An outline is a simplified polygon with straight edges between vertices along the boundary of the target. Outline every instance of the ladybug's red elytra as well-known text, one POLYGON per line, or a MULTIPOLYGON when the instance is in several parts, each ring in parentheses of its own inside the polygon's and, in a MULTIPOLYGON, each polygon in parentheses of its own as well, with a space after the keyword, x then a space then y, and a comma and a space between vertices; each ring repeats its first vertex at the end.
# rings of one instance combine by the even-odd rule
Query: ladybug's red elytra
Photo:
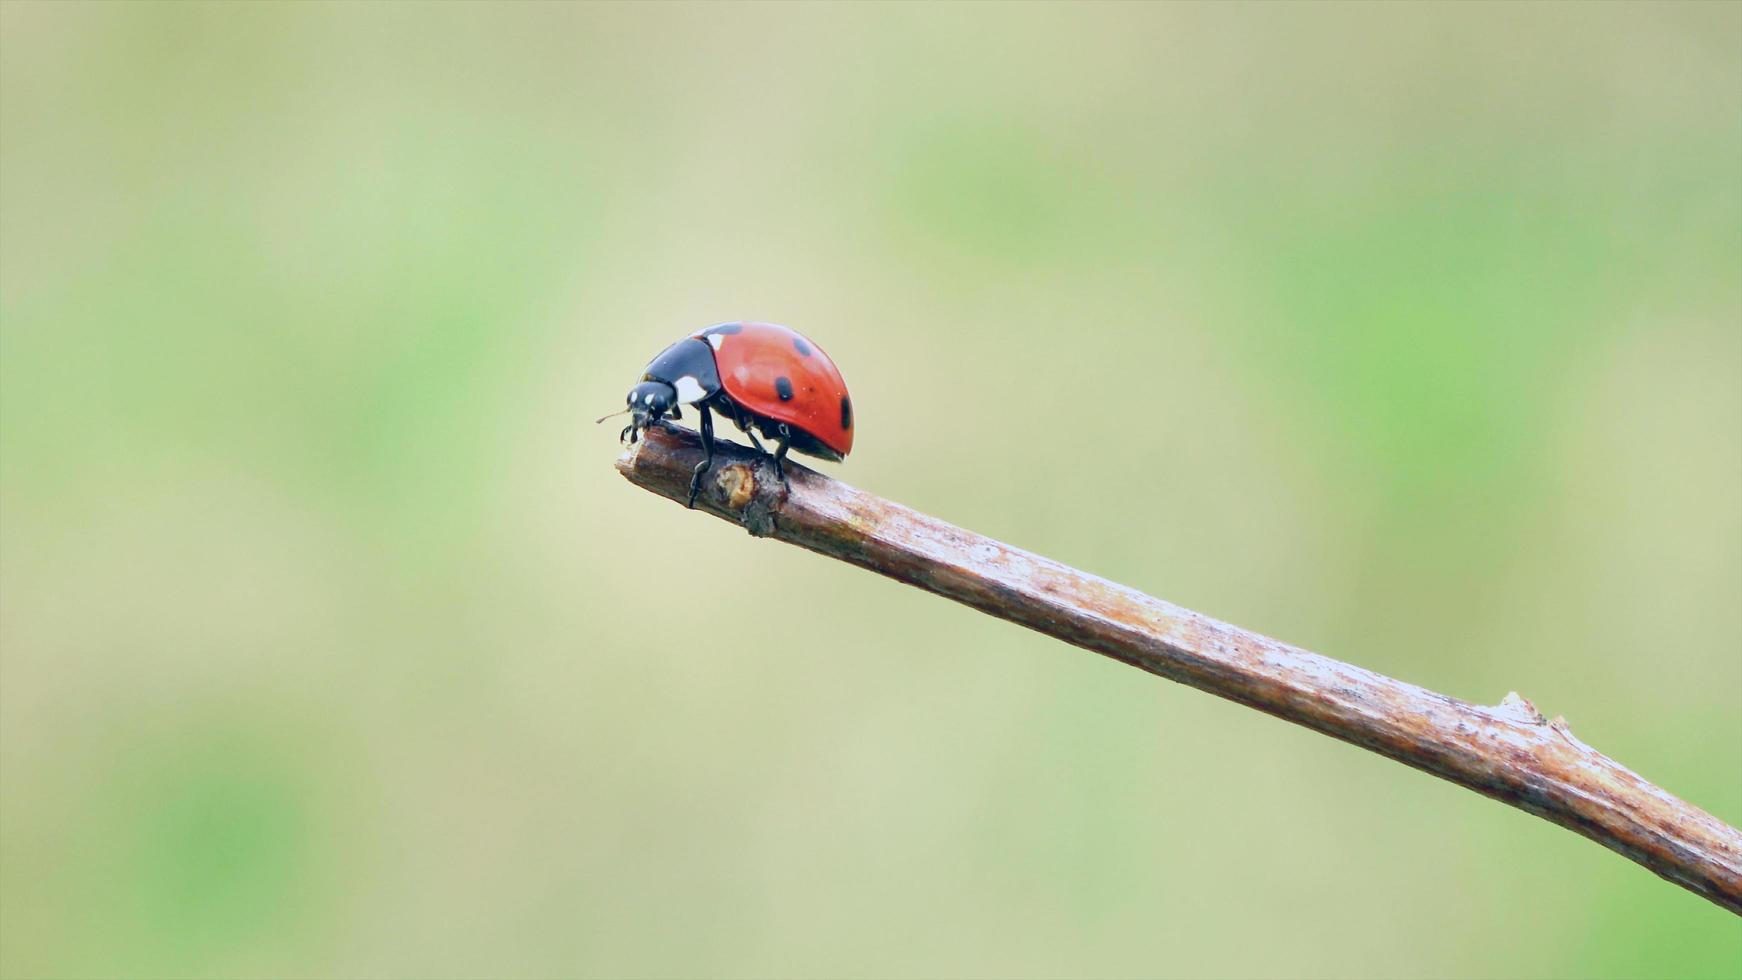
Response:
POLYGON ((837 367, 818 345, 785 326, 756 322, 730 322, 703 328, 667 348, 650 362, 641 379, 627 394, 627 409, 633 420, 619 435, 633 444, 641 431, 665 418, 681 419, 680 406, 693 405, 699 410, 705 459, 695 467, 690 484, 688 506, 693 508, 703 474, 710 468, 713 452, 712 411, 718 411, 746 433, 757 450, 765 451, 754 430, 778 443, 773 455, 776 471, 784 482, 783 461, 789 449, 830 461, 841 461, 853 445, 853 409, 846 385, 837 367))

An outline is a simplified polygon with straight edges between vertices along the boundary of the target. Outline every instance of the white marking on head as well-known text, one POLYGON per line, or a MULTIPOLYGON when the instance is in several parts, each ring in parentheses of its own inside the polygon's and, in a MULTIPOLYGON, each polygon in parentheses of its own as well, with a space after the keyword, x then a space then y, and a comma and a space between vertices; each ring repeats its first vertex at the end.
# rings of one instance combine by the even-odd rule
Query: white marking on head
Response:
POLYGON ((706 398, 707 394, 694 376, 684 376, 677 379, 674 384, 679 404, 693 404, 706 398))
POLYGON ((716 333, 707 335, 706 339, 716 351, 722 349, 727 335, 723 333, 716 333))
POLYGON ((644 396, 644 404, 648 405, 652 405, 655 399, 654 394, 649 393, 644 396))

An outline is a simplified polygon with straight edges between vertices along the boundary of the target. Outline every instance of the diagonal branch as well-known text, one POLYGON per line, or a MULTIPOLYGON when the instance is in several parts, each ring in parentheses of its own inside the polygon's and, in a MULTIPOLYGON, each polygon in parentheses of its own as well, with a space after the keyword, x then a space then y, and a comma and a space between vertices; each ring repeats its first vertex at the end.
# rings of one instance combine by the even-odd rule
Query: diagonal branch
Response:
MULTIPOLYGON (((1547 720, 1529 702, 1512 693, 1495 708, 1471 704, 1306 651, 1216 620, 940 521, 791 463, 789 487, 783 489, 764 456, 721 442, 696 507, 745 527, 752 535, 776 538, 877 572, 1106 656, 1358 745, 1575 830, 1734 913, 1742 914, 1742 833, 1661 789, 1573 737, 1563 719, 1547 720)), ((695 433, 668 425, 648 430, 615 464, 629 481, 676 501, 685 499, 692 469, 703 458, 695 433)))

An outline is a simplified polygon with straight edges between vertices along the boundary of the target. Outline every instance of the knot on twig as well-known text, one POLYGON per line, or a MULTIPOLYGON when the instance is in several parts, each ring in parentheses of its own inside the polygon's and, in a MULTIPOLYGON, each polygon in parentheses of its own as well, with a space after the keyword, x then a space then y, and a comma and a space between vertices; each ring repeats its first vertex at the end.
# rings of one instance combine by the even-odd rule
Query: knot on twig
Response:
MULTIPOLYGON (((1518 723, 1530 725, 1540 725, 1547 724, 1548 720, 1536 707, 1533 703, 1513 691, 1508 693, 1495 708, 1491 709, 1494 714, 1518 723)), ((1564 728, 1564 720, 1560 723, 1564 728)))
POLYGON ((721 467, 717 465, 713 483, 722 495, 726 507, 737 514, 741 523, 752 536, 761 537, 772 536, 775 530, 775 515, 778 503, 785 491, 771 465, 759 461, 754 464, 735 462, 721 467), (766 486, 766 491, 758 492, 766 486))
POLYGON ((1534 726, 1544 726, 1568 742, 1586 751, 1595 752, 1574 736, 1564 715, 1557 715, 1552 720, 1546 717, 1532 702, 1515 692, 1509 692, 1499 705, 1489 709, 1490 713, 1499 718, 1513 723, 1534 726))

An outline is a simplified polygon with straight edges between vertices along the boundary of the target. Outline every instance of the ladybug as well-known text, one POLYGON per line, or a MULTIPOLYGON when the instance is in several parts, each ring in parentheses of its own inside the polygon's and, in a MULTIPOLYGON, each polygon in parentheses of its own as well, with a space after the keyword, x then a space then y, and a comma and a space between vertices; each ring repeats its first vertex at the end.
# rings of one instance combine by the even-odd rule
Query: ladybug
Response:
POLYGON ((782 463, 790 449, 836 463, 850 452, 853 442, 853 407, 841 372, 819 346, 787 327, 761 322, 730 322, 702 328, 668 347, 648 364, 641 379, 627 394, 627 410, 632 420, 619 437, 633 444, 641 431, 666 418, 681 419, 680 406, 693 405, 698 410, 705 457, 693 470, 687 506, 693 508, 703 474, 710 468, 714 449, 712 413, 717 411, 748 435, 756 450, 766 452, 755 430, 778 443, 772 456, 777 474, 786 482, 782 463))

